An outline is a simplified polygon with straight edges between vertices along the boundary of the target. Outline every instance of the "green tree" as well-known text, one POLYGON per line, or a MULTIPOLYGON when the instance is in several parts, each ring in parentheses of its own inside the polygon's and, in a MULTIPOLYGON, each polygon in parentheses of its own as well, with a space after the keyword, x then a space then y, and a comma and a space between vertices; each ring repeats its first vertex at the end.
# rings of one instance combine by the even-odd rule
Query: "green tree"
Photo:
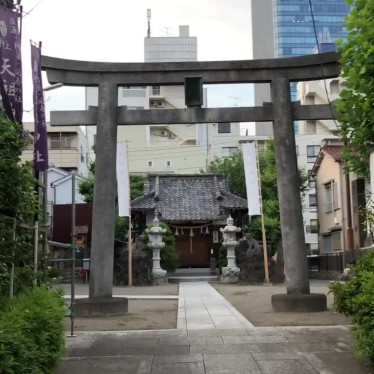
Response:
POLYGON ((342 313, 350 317, 353 323, 353 332, 357 339, 357 343, 355 347, 356 351, 359 355, 368 357, 374 365, 374 251, 368 251, 356 264, 351 267, 352 277, 346 282, 335 281, 329 288, 334 295, 334 304, 338 312, 342 313))
POLYGON ((27 285, 22 281, 28 273, 32 275, 32 253, 30 245, 32 242, 26 233, 17 227, 18 223, 28 223, 32 218, 38 208, 34 189, 35 185, 33 180, 31 163, 21 163, 21 157, 22 153, 30 143, 28 136, 23 130, 22 125, 13 122, 6 118, 4 115, 0 114, 0 239, 0 294, 7 294, 9 291, 9 272, 12 264, 14 264, 16 277, 15 288, 16 291, 27 285))
POLYGON ((365 0, 346 0, 347 4, 352 6, 351 11, 346 19, 345 24, 348 32, 347 39, 338 41, 338 49, 342 56, 341 62, 342 66, 342 75, 345 80, 345 89, 341 92, 337 107, 338 113, 338 119, 341 125, 340 134, 346 145, 343 151, 343 157, 347 162, 347 169, 367 177, 369 170, 369 155, 374 149, 374 55, 374 29, 373 25, 374 13, 374 2, 365 0))
POLYGON ((241 197, 246 198, 246 189, 244 169, 243 156, 242 152, 237 152, 228 157, 218 158, 213 161, 208 165, 207 170, 208 173, 223 174, 229 180, 230 184, 231 192, 241 197))
MULTIPOLYGON (((92 162, 89 167, 89 176, 85 179, 80 182, 78 187, 79 193, 83 196, 86 203, 93 203, 94 187, 94 178, 95 164, 96 163, 92 162)), ((145 177, 137 175, 130 175, 130 199, 133 200, 143 195, 143 189, 145 177)))
MULTIPOLYGON (((263 202, 264 222, 267 235, 267 239, 276 244, 281 239, 280 220, 276 171, 276 160, 274 144, 274 140, 269 140, 264 150, 259 155, 259 159, 261 187, 263 202)), ((230 183, 231 191, 241 197, 246 198, 246 189, 244 167, 242 152, 238 152, 233 155, 213 161, 208 167, 207 171, 213 173, 219 173, 225 175, 228 179, 230 183)), ((262 240, 261 219, 254 219, 249 225, 248 229, 257 240, 262 240)), ((299 170, 300 180, 300 190, 302 194, 306 191, 307 172, 304 170, 299 170)))
POLYGON ((22 126, 7 119, 4 115, 0 114, 0 214, 14 218, 20 221, 28 221, 33 215, 36 208, 36 202, 34 192, 34 183, 32 177, 32 168, 31 163, 21 163, 22 152, 27 148, 30 142, 27 136, 23 131, 22 126))

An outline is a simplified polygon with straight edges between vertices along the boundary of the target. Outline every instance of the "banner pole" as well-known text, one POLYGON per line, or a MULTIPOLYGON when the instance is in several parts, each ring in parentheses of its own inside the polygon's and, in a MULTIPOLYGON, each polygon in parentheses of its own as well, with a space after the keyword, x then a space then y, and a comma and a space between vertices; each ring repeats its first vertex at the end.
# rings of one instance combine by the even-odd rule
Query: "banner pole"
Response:
POLYGON ((128 286, 132 286, 132 242, 131 223, 131 214, 129 217, 128 242, 128 286))
POLYGON ((264 265, 265 279, 265 283, 266 285, 270 285, 269 273, 268 266, 267 243, 266 236, 265 223, 264 225, 263 203, 261 185, 261 179, 260 170, 259 159, 257 142, 255 140, 256 157, 257 171, 259 183, 259 199, 260 205, 261 221, 262 231, 263 247, 264 265))
POLYGON ((130 179, 129 166, 128 147, 127 140, 126 143, 126 158, 127 162, 128 178, 128 182, 129 192, 128 196, 129 202, 129 219, 128 240, 128 285, 131 286, 133 285, 132 268, 132 232, 131 228, 132 224, 131 215, 131 190, 130 179))

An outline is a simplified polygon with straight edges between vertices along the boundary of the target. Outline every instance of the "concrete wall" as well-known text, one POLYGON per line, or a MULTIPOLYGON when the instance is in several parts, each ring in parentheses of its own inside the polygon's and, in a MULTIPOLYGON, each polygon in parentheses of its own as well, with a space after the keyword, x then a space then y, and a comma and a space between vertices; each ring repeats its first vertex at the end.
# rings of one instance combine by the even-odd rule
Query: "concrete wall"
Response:
POLYGON ((189 36, 189 26, 179 26, 179 36, 153 37, 148 37, 144 38, 144 56, 145 62, 166 62, 189 61, 197 61, 197 37, 193 37, 189 36))
MULTIPOLYGON (((338 98, 340 93, 343 88, 343 78, 326 79, 326 88, 323 81, 298 82, 297 87, 297 95, 302 105, 321 104, 328 104, 326 89, 327 89, 329 99, 331 103, 338 98)), ((338 122, 332 120, 320 120, 316 121, 298 121, 298 129, 300 135, 323 134, 336 134, 338 122)))
MULTIPOLYGON (((55 182, 56 198, 55 203, 56 205, 67 204, 71 204, 72 202, 72 180, 71 176, 60 183, 57 181, 55 182)), ((81 180, 80 178, 76 178, 76 181, 75 186, 76 184, 75 193, 75 202, 78 203, 85 203, 82 195, 79 194, 78 187, 79 183, 81 180)))
MULTIPOLYGON (((250 0, 250 15, 251 31, 249 37, 252 42, 252 52, 251 59, 257 59, 274 58, 274 46, 273 23, 273 0, 250 0)), ((271 100, 269 84, 254 84, 254 106, 262 106, 263 102, 270 102, 271 100)), ((272 126, 272 122, 257 122, 255 125, 255 134, 261 136, 268 136, 273 134, 272 126)))

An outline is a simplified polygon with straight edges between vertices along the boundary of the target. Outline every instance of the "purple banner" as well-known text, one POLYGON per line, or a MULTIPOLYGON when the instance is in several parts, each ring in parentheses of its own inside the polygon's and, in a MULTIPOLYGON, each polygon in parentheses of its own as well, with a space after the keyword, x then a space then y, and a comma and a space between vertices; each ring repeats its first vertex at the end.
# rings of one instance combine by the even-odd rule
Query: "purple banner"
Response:
POLYGON ((43 91, 41 69, 41 53, 40 48, 31 43, 31 57, 32 69, 33 91, 34 122, 35 129, 34 132, 34 168, 38 171, 44 171, 48 169, 48 144, 46 123, 45 116, 45 109, 43 91))
POLYGON ((21 38, 18 23, 20 14, 6 8, 0 6, 0 61, 1 93, 5 108, 9 118, 22 124, 23 109, 22 88, 22 74, 21 51, 21 38), (7 112, 11 109, 11 113, 7 112), (10 108, 6 109, 8 105, 10 108))

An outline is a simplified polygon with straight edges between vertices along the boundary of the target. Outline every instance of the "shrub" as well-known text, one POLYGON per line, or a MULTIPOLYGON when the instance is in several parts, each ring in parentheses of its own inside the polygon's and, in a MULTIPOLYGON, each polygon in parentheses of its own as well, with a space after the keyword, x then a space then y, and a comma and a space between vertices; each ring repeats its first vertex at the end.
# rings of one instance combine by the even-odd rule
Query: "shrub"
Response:
MULTIPOLYGON (((161 261, 160 261, 162 269, 166 270, 169 272, 173 272, 177 268, 179 263, 177 254, 175 250, 175 242, 174 235, 172 231, 168 225, 160 221, 159 226, 162 228, 167 230, 163 237, 163 241, 165 245, 160 252, 161 261)), ((149 240, 148 235, 145 231, 143 237, 143 250, 149 252, 151 251, 148 245, 149 240)), ((147 227, 147 229, 153 228, 153 226, 152 224, 147 227)))
POLYGON ((23 292, 11 299, 0 315, 0 373, 3 374, 50 374, 54 373, 64 353, 64 333, 62 324, 62 320, 66 312, 64 301, 60 292, 47 289, 46 286, 34 288, 23 292))
POLYGON ((334 303, 337 310, 351 318, 354 324, 353 330, 357 340, 357 344, 356 351, 358 355, 368 357, 374 364, 374 251, 370 251, 363 257, 359 260, 352 270, 352 278, 344 284, 337 281, 333 283, 330 289, 333 293, 335 297, 334 303))

